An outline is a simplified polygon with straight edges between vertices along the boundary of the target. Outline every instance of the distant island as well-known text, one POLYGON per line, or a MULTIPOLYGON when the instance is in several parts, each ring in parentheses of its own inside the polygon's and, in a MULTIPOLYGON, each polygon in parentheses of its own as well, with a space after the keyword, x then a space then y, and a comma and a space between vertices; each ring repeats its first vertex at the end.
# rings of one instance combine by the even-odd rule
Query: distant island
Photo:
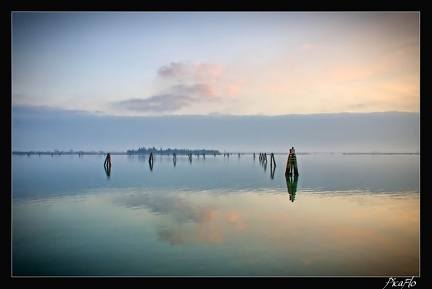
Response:
POLYGON ((160 148, 159 150, 154 147, 150 148, 147 148, 143 147, 141 148, 136 149, 138 150, 131 149, 133 150, 127 150, 127 154, 131 155, 132 154, 166 154, 170 155, 172 154, 183 155, 187 155, 191 154, 196 155, 204 155, 202 154, 211 155, 218 155, 220 154, 219 150, 211 149, 170 149, 172 148, 164 149, 160 148))
POLYGON ((172 148, 164 149, 160 148, 159 150, 154 147, 148 148, 142 147, 142 148, 127 150, 126 152, 100 151, 82 151, 84 150, 76 151, 73 150, 65 151, 56 150, 52 151, 13 151, 12 154, 17 155, 100 155, 104 155, 108 153, 108 152, 112 155, 144 155, 152 153, 153 154, 157 154, 170 155, 174 154, 181 155, 204 155, 218 155, 220 154, 219 150, 211 149, 170 149, 172 148))

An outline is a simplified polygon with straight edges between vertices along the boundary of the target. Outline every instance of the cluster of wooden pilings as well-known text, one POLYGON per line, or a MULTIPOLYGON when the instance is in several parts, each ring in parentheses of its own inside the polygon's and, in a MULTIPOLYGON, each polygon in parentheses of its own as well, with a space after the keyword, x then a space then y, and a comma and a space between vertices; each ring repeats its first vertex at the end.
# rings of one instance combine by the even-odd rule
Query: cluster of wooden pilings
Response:
MULTIPOLYGON (((287 177, 291 175, 298 176, 299 174, 298 170, 296 154, 290 152, 287 161, 285 172, 285 176, 287 177)), ((276 162, 275 160, 274 153, 270 153, 270 162, 271 176, 273 179, 276 166, 276 162)), ((110 174, 111 162, 111 157, 109 152, 106 157, 104 162, 104 166, 106 169, 108 175, 110 174)), ((265 171, 267 164, 267 153, 259 153, 259 161, 263 166, 265 171)), ((153 169, 154 157, 153 153, 150 153, 148 163, 151 171, 153 169)), ((176 165, 177 156, 174 152, 173 157, 173 163, 175 167, 176 165)), ((187 154, 190 163, 192 163, 192 153, 187 154)), ((229 157, 230 153, 224 153, 224 157, 225 156, 229 157)), ((256 153, 253 153, 254 161, 256 157, 256 153)), ((203 158, 205 159, 205 154, 203 154, 203 158)), ((238 157, 240 157, 240 153, 238 153, 238 157)), ((199 157, 199 154, 196 155, 199 157)))
POLYGON ((264 170, 265 172, 267 168, 267 154, 265 153, 259 153, 259 162, 262 166, 264 170))
MULTIPOLYGON (((299 173, 298 170, 296 154, 291 152, 291 149, 288 157, 285 171, 286 183, 289 195, 290 202, 294 202, 296 196, 298 180, 299 173)), ((105 158, 104 165, 107 177, 109 180, 111 173, 111 156, 109 152, 105 158)), ((274 179, 276 164, 274 153, 270 153, 270 178, 274 179)), ((267 153, 259 153, 259 161, 262 165, 265 172, 267 165, 267 153)), ((151 171, 153 171, 154 156, 153 153, 150 153, 148 162, 151 171)), ((173 160, 174 168, 176 165, 177 156, 174 152, 173 156, 173 160)), ((192 162, 192 153, 188 153, 187 156, 191 164, 192 162)), ((230 153, 224 153, 224 157, 225 156, 229 157, 230 153)), ((253 158, 255 161, 256 153, 253 153, 253 158)), ((240 153, 238 153, 238 157, 240 158, 240 153)), ((205 154, 203 154, 203 158, 205 159, 205 154)), ((199 157, 199 154, 196 155, 199 157)))
MULTIPOLYGON (((148 162, 151 170, 153 169, 154 158, 154 154, 152 153, 150 153, 148 162)), ((192 153, 189 153, 185 155, 187 156, 190 163, 192 163, 193 155, 192 153)), ((176 166, 177 156, 177 154, 175 153, 173 153, 173 162, 174 166, 176 166)), ((202 153, 203 159, 205 159, 206 155, 202 153)), ((195 154, 199 159, 200 155, 201 154, 195 154)), ((216 156, 216 154, 213 155, 216 156)))
MULTIPOLYGON (((259 161, 262 163, 267 163, 267 153, 259 153, 259 161)), ((271 153, 270 156, 270 165, 273 166, 271 167, 276 166, 276 162, 274 157, 274 153, 271 153)), ((255 157, 255 152, 253 155, 254 159, 255 157)))
MULTIPOLYGON (((275 160, 274 153, 271 153, 270 156, 270 175, 271 179, 274 179, 274 175, 276 166, 276 162, 275 160)), ((264 169, 264 171, 266 171, 268 159, 267 161, 267 153, 259 153, 259 161, 263 167, 264 169)), ((254 160, 256 158, 255 154, 254 152, 253 156, 254 160)))

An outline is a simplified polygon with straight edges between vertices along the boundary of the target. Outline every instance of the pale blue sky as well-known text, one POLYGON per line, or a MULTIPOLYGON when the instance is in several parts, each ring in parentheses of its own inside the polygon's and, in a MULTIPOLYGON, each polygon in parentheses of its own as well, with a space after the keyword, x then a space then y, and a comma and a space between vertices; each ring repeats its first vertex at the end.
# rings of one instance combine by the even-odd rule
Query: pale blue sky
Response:
POLYGON ((420 12, 142 12, 17 12, 12 12, 12 150, 63 150, 124 151, 141 147, 185 148, 196 149, 204 148, 234 151, 254 151, 283 152, 293 145, 298 151, 419 152, 420 118, 420 12), (373 114, 394 111, 408 114, 373 114))
POLYGON ((218 114, 247 115, 276 115, 351 112, 420 111, 420 12, 412 12, 173 12, 12 12, 12 105, 42 106, 62 110, 77 110, 106 115, 151 116, 163 115, 218 114))

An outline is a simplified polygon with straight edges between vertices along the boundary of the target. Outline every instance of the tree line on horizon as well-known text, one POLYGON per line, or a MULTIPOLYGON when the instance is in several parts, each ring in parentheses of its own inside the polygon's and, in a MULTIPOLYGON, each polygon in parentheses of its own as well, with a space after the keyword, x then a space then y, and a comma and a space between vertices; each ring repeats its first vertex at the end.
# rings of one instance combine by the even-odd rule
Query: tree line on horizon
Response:
POLYGON ((174 148, 176 149, 167 148, 169 149, 164 149, 160 148, 159 150, 154 147, 150 148, 148 148, 142 147, 137 149, 127 150, 127 154, 151 154, 149 153, 158 154, 177 154, 182 155, 182 154, 186 155, 191 154, 197 155, 195 154, 208 154, 212 155, 219 154, 219 150, 209 149, 180 149, 174 148))

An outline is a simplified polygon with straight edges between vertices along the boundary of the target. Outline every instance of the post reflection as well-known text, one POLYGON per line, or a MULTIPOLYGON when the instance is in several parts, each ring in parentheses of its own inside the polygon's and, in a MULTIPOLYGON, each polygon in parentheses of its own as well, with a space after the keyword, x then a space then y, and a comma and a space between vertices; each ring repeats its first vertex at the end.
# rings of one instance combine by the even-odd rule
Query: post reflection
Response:
POLYGON ((111 168, 112 164, 111 161, 111 157, 110 153, 107 153, 106 157, 104 161, 104 167, 107 177, 108 181, 110 178, 111 172, 111 168))
POLYGON ((275 173, 276 165, 272 166, 271 164, 270 169, 270 177, 273 181, 275 173))
POLYGON ((271 153, 270 158, 270 176, 272 180, 274 179, 274 175, 276 166, 276 162, 274 157, 274 153, 271 153))
POLYGON ((104 167, 108 181, 110 179, 111 171, 111 166, 104 166, 104 167))
POLYGON ((290 202, 294 202, 296 196, 298 181, 298 174, 294 174, 294 177, 292 174, 287 174, 286 176, 286 180, 287 188, 289 195, 289 199, 292 201, 290 202))
POLYGON ((149 159, 148 163, 149 161, 149 167, 151 172, 153 169, 153 164, 154 160, 153 153, 150 153, 149 159))

